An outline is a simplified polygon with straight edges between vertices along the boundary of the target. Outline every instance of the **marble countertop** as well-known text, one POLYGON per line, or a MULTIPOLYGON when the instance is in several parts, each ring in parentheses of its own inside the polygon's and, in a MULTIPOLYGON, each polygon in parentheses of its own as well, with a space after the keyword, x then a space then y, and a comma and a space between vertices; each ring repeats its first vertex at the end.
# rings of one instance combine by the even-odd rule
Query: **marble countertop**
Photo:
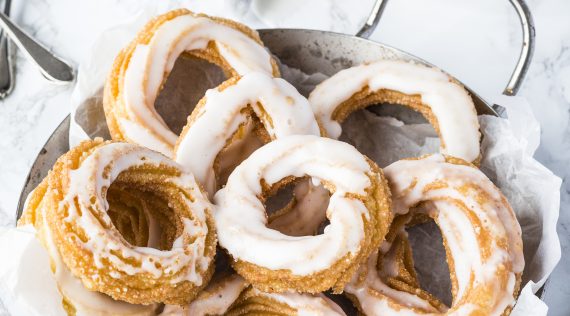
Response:
MULTIPOLYGON (((517 18, 508 1, 486 0, 391 0, 383 18, 371 39, 392 45, 421 57, 454 75, 485 98, 490 99, 501 93, 514 66, 520 49, 521 36, 517 18)), ((298 27, 329 30, 346 33, 355 33, 366 17, 373 0, 344 1, 338 0, 290 1, 305 5, 278 15, 256 15, 253 7, 260 8, 254 0, 173 1, 169 2, 148 0, 51 0, 15 0, 13 18, 24 29, 58 54, 77 65, 84 59, 98 34, 123 20, 135 17, 143 6, 154 6, 161 10, 181 5, 194 10, 239 20, 255 28, 274 27, 298 27)), ((520 92, 530 103, 542 127, 541 145, 535 156, 540 161, 563 179, 560 218, 558 227, 562 248, 562 259, 547 285, 545 300, 550 308, 550 315, 570 315, 570 288, 566 285, 570 279, 570 183, 566 180, 570 174, 570 140, 568 126, 570 111, 570 3, 566 0, 527 0, 535 18, 537 37, 536 51, 527 79, 520 92)), ((36 69, 18 52, 16 56, 17 68, 15 89, 11 96, 0 102, 0 226, 13 224, 16 204, 28 170, 39 150, 52 131, 67 114, 72 86, 57 86, 47 83, 36 69)))

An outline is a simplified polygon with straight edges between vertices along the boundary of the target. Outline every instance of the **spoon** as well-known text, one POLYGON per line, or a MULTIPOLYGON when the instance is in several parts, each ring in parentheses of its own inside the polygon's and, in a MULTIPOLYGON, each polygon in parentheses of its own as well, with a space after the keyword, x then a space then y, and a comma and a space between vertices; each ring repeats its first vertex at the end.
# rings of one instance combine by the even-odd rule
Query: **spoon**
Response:
POLYGON ((14 24, 4 13, 0 12, 0 27, 2 27, 6 35, 15 43, 18 48, 22 50, 28 59, 32 61, 37 66, 44 77, 53 83, 64 84, 74 81, 74 70, 68 63, 57 57, 46 48, 24 32, 24 31, 14 24))

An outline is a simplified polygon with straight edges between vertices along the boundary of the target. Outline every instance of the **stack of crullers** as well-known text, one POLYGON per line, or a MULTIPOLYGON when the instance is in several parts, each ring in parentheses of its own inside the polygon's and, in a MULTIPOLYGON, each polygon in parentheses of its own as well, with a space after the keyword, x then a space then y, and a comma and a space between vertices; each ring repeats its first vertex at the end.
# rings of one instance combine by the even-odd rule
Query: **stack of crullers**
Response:
POLYGON ((240 23, 180 9, 153 18, 117 56, 104 89, 104 109, 112 141, 97 139, 83 142, 59 158, 43 182, 31 194, 19 225, 32 224, 47 252, 65 311, 70 315, 340 315, 358 312, 365 315, 509 315, 518 295, 524 263, 520 224, 505 197, 477 167, 481 159, 479 126, 474 104, 464 87, 440 70, 404 61, 379 60, 340 71, 317 86, 307 99, 280 76, 279 66, 255 32, 240 23), (421 113, 437 131, 441 142, 440 153, 397 161, 383 169, 348 143, 336 140, 342 133, 341 123, 354 111, 379 103, 400 104, 421 113), (176 60, 181 56, 203 59, 222 68, 228 80, 207 92, 192 111, 180 135, 174 134, 153 106, 176 60), (405 228, 433 219, 441 231, 450 273, 452 302, 450 307, 420 287, 405 228), (271 203, 279 195, 284 203, 271 203), (344 299, 343 309, 336 304, 344 299))

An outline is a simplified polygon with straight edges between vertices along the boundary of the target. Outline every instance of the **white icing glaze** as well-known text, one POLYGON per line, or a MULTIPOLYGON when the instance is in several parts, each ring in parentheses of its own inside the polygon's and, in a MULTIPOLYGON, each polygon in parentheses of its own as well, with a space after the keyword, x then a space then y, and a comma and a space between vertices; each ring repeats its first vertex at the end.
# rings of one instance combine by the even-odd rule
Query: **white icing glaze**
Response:
POLYGON ((206 103, 198 109, 198 114, 176 146, 175 160, 186 168, 196 176, 197 181, 204 185, 212 196, 216 187, 214 169, 214 162, 216 157, 239 127, 247 122, 247 116, 240 111, 249 105, 264 124, 265 128, 272 139, 278 138, 290 135, 299 135, 303 134, 320 135, 319 128, 307 99, 300 95, 292 85, 280 78, 273 78, 267 74, 255 72, 244 75, 237 83, 222 90, 212 89, 206 92, 206 103))
POLYGON ((235 259, 252 263, 272 270, 289 269, 294 275, 306 275, 329 268, 334 263, 347 254, 358 252, 364 233, 363 215, 368 218, 368 211, 362 201, 348 197, 347 193, 366 195, 365 189, 370 186, 370 167, 364 156, 351 145, 330 139, 307 135, 301 136, 289 136, 275 140, 257 150, 239 166, 231 174, 225 187, 215 194, 216 209, 215 219, 219 242, 235 259), (298 237, 288 236, 266 227, 267 219, 264 207, 258 197, 262 192, 261 179, 271 185, 288 176, 300 177, 308 176, 334 184, 335 189, 331 196, 327 211, 330 222, 321 235, 298 237))
MULTIPOLYGON (((451 254, 458 287, 452 308, 443 314, 456 315, 468 315, 478 307, 469 303, 466 296, 472 285, 471 278, 475 280, 475 285, 487 284, 492 311, 490 315, 501 315, 508 306, 514 303, 513 293, 515 288, 516 274, 523 272, 524 264, 520 227, 512 210, 505 201, 500 192, 482 172, 472 167, 447 163, 442 155, 434 155, 418 160, 404 160, 396 162, 385 169, 385 174, 391 186, 393 201, 392 208, 395 214, 405 214, 415 205, 422 201, 431 201, 434 206, 430 211, 440 227, 451 254), (491 237, 485 241, 491 254, 484 260, 477 238, 484 233, 491 237), (464 185, 476 185, 478 190, 486 195, 486 201, 479 200, 476 191, 461 191, 464 185), (470 214, 479 220, 481 225, 475 226, 459 203, 470 209, 470 214), (508 272, 508 281, 504 283, 496 277, 496 273, 504 269, 508 272), (431 183, 446 182, 448 187, 433 188, 427 189, 431 183), (508 244, 500 246, 499 241, 508 244)), ((371 315, 424 315, 439 314, 436 309, 415 295, 395 290, 386 285, 379 276, 376 269, 376 257, 374 253, 368 260, 367 268, 369 272, 361 285, 355 277, 344 289, 355 296, 366 314, 371 315)))
POLYGON ((423 103, 429 106, 438 123, 439 130, 445 146, 441 152, 473 162, 480 154, 479 141, 480 137, 478 121, 473 101, 466 90, 458 84, 451 81, 449 76, 437 69, 407 62, 383 60, 369 64, 365 64, 343 70, 318 85, 310 95, 309 100, 319 121, 325 129, 329 137, 338 138, 341 133, 341 127, 339 122, 333 120, 332 116, 336 108, 342 103, 367 86, 372 91, 387 89, 401 92, 410 95, 420 95, 423 103))
POLYGON ((247 286, 247 284, 243 278, 236 274, 211 283, 204 289, 194 301, 187 306, 166 305, 163 311, 160 315, 165 316, 183 315, 194 316, 219 315, 223 315, 247 286))
POLYGON ((53 267, 54 277, 60 293, 65 298, 72 304, 76 311, 77 316, 130 315, 155 315, 156 304, 146 305, 137 305, 115 300, 104 294, 86 289, 78 278, 74 277, 62 260, 59 252, 56 247, 49 227, 46 220, 45 212, 44 211, 42 224, 41 232, 45 247, 49 254, 53 267))
POLYGON ((179 165, 159 153, 133 144, 119 143, 110 143, 97 148, 84 160, 79 168, 69 172, 69 189, 62 202, 69 204, 69 214, 64 220, 80 224, 88 240, 80 245, 93 254, 94 265, 98 268, 103 268, 102 258, 108 259, 111 266, 105 268, 113 270, 110 275, 117 275, 119 271, 131 275, 144 272, 155 278, 165 275, 177 275, 170 281, 175 282, 186 280, 198 285, 202 283, 201 271, 205 271, 212 260, 204 255, 206 236, 208 232, 206 221, 206 212, 213 207, 202 194, 192 175, 188 173, 182 173, 177 177, 169 178, 165 181, 177 186, 193 197, 193 202, 180 193, 192 213, 193 219, 182 218, 183 232, 174 242, 171 250, 163 251, 148 247, 135 247, 125 243, 116 229, 106 229, 101 223, 113 227, 111 220, 107 213, 108 203, 103 195, 104 188, 108 188, 118 175, 129 168, 143 165, 168 166, 180 169, 179 165), (141 263, 140 268, 127 263, 113 253, 118 253, 125 258, 130 258, 141 263), (88 208, 102 210, 99 220, 88 208), (192 244, 184 245, 183 240, 190 237, 196 237, 192 244), (78 210, 73 202, 76 198, 81 210, 78 210), (157 267, 154 262, 160 262, 161 266, 157 267))
POLYGON ((255 71, 264 72, 269 74, 273 72, 270 54, 263 46, 237 29, 224 25, 206 17, 199 17, 192 14, 186 14, 174 18, 158 27, 148 45, 139 44, 134 50, 125 73, 123 85, 123 99, 131 124, 127 125, 120 121, 122 130, 127 138, 144 146, 161 152, 170 157, 177 138, 176 134, 171 131, 154 108, 154 103, 166 75, 171 71, 178 56, 185 51, 205 49, 209 42, 213 41, 222 58, 240 75, 255 71))
POLYGON ((171 155, 172 151, 172 145, 168 142, 164 142, 154 134, 149 129, 142 125, 138 123, 122 117, 118 117, 118 121, 122 129, 129 138, 131 142, 145 146, 161 153, 171 155))
POLYGON ((312 295, 310 294, 289 292, 285 293, 265 293, 253 288, 252 291, 258 296, 262 296, 284 304, 296 310, 296 315, 301 316, 347 316, 340 307, 322 293, 312 295))

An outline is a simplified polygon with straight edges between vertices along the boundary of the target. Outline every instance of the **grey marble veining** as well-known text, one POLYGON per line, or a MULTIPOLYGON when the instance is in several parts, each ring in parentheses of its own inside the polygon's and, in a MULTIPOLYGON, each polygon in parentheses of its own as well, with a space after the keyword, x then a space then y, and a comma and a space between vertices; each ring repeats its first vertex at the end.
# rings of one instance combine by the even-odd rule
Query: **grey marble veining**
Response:
MULTIPOLYGON (((457 77, 483 96, 490 99, 501 92, 516 62, 521 38, 517 18, 507 1, 489 0, 392 0, 388 5, 385 15, 372 39, 406 50, 435 64, 457 77)), ((194 10, 241 20, 253 27, 305 27, 355 33, 366 16, 372 0, 345 1, 335 0, 294 1, 309 3, 297 10, 278 16, 256 16, 250 8, 258 1, 182 1, 160 2, 149 0, 87 0, 83 1, 63 0, 14 0, 14 19, 25 29, 63 57, 77 64, 85 58, 95 37, 105 29, 136 16, 142 6, 158 6, 160 11, 177 6, 186 6, 194 10)), ((562 259, 548 284, 545 300, 549 306, 551 315, 570 315, 570 288, 566 285, 570 280, 570 184, 567 180, 570 173, 570 140, 568 126, 570 116, 570 0, 528 0, 535 17, 537 36, 537 48, 529 74, 520 94, 528 99, 542 127, 541 145, 536 157, 564 180, 562 188, 562 204, 558 228, 563 252, 562 259)), ((0 225, 10 225, 13 221, 17 200, 28 170, 37 153, 51 132, 68 113, 71 86, 54 86, 44 81, 39 72, 18 53, 15 91, 9 98, 0 102, 0 225)))

